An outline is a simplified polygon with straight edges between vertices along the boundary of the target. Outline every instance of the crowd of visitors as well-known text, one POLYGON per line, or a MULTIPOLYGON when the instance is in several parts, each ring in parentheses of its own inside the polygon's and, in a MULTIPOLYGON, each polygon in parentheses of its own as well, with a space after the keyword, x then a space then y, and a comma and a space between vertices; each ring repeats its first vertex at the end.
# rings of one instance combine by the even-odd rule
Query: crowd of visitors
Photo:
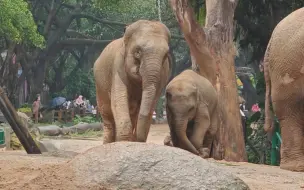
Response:
MULTIPOLYGON (((51 108, 52 109, 58 110, 63 109, 74 109, 77 115, 78 114, 83 113, 81 114, 89 113, 96 114, 97 112, 94 106, 92 105, 91 105, 90 101, 81 95, 79 95, 73 100, 66 100, 65 98, 61 97, 57 97, 60 101, 59 100, 60 103, 53 107, 52 105, 51 108)), ((32 105, 32 115, 35 122, 36 123, 38 123, 38 120, 43 117, 42 116, 41 111, 40 112, 42 105, 41 107, 40 95, 37 95, 37 96, 32 105)), ((53 102, 57 103, 56 101, 53 102)))

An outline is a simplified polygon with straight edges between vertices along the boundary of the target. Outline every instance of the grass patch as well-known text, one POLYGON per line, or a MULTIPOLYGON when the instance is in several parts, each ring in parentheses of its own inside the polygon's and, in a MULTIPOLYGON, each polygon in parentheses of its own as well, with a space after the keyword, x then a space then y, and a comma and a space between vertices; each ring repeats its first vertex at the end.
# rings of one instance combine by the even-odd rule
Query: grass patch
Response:
POLYGON ((84 133, 72 133, 68 135, 65 136, 69 136, 73 138, 73 137, 88 138, 99 138, 103 136, 103 131, 96 131, 92 130, 88 130, 84 133))

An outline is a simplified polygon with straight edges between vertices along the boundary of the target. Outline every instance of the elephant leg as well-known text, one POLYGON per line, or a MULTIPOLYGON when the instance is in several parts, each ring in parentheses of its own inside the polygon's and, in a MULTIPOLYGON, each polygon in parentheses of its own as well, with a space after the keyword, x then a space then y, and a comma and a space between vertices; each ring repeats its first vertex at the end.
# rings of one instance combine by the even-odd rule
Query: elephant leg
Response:
POLYGON ((213 141, 218 129, 218 117, 217 106, 215 110, 213 113, 212 112, 210 123, 210 127, 208 131, 206 132, 203 143, 202 148, 200 149, 204 158, 209 157, 210 157, 212 145, 213 141))
POLYGON ((132 137, 132 141, 135 141, 136 143, 136 135, 137 123, 139 112, 139 106, 137 106, 141 104, 139 103, 134 103, 131 109, 130 108, 130 113, 132 125, 132 132, 133 136, 132 137))
POLYGON ((281 101, 283 102, 274 102, 274 109, 277 116, 280 122, 281 134, 282 139, 281 150, 281 159, 280 168, 295 171, 304 171, 304 131, 303 108, 303 103, 297 102, 292 103, 288 103, 281 101))
POLYGON ((129 112, 129 106, 127 88, 118 74, 117 72, 114 77, 114 79, 111 91, 111 103, 112 101, 111 107, 113 112, 115 123, 115 127, 116 133, 115 140, 118 141, 131 141, 132 139, 132 124, 129 112))
POLYGON ((103 135, 103 144, 105 144, 115 142, 115 124, 112 112, 109 98, 105 97, 103 97, 104 99, 101 98, 101 91, 97 85, 96 88, 96 93, 98 110, 101 115, 103 121, 104 127, 103 125, 104 130, 103 135))
POLYGON ((287 118, 285 119, 280 121, 281 127, 282 144, 281 145, 281 162, 280 166, 282 169, 286 169, 296 171, 304 171, 304 134, 303 125, 299 125, 294 118, 287 118))
POLYGON ((164 141, 164 145, 169 146, 173 146, 171 138, 171 135, 169 134, 165 137, 164 141))
POLYGON ((111 106, 109 105, 103 105, 103 111, 101 112, 102 120, 103 118, 104 127, 103 144, 105 144, 115 142, 115 124, 113 116, 111 112, 111 106))
POLYGON ((166 144, 170 144, 171 141, 172 145, 172 146, 176 147, 180 147, 177 137, 176 133, 175 132, 174 127, 176 127, 173 119, 172 114, 169 108, 168 107, 167 105, 166 107, 167 121, 169 125, 170 133, 169 138, 168 136, 167 141, 170 140, 170 142, 166 142, 166 144))
POLYGON ((202 148, 204 139, 206 133, 210 127, 210 119, 208 111, 208 108, 204 106, 200 106, 198 109, 198 112, 196 116, 192 134, 191 133, 190 141, 197 150, 199 150, 202 148))
POLYGON ((203 144, 201 148, 199 150, 200 153, 203 158, 209 158, 210 156, 212 145, 213 139, 213 135, 210 135, 212 134, 208 131, 207 131, 204 138, 203 144))

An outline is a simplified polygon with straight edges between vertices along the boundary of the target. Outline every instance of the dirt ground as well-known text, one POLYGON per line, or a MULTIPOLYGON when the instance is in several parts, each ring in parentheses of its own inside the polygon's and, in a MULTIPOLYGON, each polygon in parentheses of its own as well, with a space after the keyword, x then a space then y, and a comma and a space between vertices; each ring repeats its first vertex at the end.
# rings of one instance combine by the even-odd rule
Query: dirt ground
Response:
MULTIPOLYGON (((2 151, 0 154, 0 189, 10 190, 13 189, 19 189, 30 185, 28 184, 33 180, 42 172, 44 167, 52 167, 62 163, 66 162, 71 158, 65 157, 52 157, 48 155, 40 156, 32 156, 26 155, 26 153, 22 151, 2 151)), ((221 161, 216 161, 212 159, 208 160, 222 166, 226 171, 232 173, 240 178, 249 185, 252 190, 291 190, 304 189, 304 173, 290 172, 291 171, 282 170, 278 167, 245 163, 237 163, 221 161)), ((48 140, 61 150, 76 153, 80 153, 92 147, 102 144, 101 138, 96 141, 86 140, 48 140)), ((163 141, 169 130, 167 125, 153 125, 150 130, 148 141, 150 143, 163 144, 163 141)), ((37 188, 25 188, 28 189, 41 189, 41 187, 37 188)))

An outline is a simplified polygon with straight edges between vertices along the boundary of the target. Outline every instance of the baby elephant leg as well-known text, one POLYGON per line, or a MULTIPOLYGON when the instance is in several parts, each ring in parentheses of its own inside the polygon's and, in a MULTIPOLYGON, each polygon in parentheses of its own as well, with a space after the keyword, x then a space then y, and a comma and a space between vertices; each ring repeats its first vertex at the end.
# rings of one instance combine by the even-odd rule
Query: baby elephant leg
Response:
POLYGON ((199 149, 200 155, 200 156, 204 158, 208 158, 210 157, 210 153, 213 140, 213 136, 211 135, 209 131, 207 131, 205 135, 202 147, 199 149))
POLYGON ((205 135, 208 130, 210 126, 210 120, 208 110, 206 107, 199 109, 197 114, 193 128, 193 131, 190 137, 190 140, 191 142, 197 150, 200 150, 202 148, 205 135))
POLYGON ((202 157, 205 158, 209 158, 211 153, 211 149, 213 141, 218 129, 218 116, 216 110, 215 110, 213 114, 211 116, 210 127, 208 131, 206 133, 204 139, 203 144, 199 151, 202 157))
POLYGON ((169 146, 173 146, 172 139, 171 140, 171 135, 169 134, 165 137, 164 141, 164 145, 169 146))

